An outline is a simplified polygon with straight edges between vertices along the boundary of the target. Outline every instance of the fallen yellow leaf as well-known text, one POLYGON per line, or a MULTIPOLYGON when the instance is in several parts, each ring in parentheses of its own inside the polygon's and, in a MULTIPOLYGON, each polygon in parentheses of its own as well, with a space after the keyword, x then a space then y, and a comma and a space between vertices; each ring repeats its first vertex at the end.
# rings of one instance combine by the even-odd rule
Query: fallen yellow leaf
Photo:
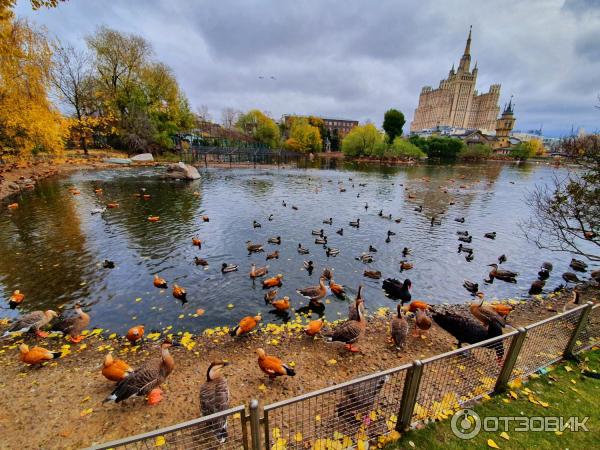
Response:
POLYGON ((499 449, 500 447, 496 444, 494 440, 490 439, 487 440, 487 445, 492 448, 499 449))
POLYGON ((501 434, 500 432, 500 437, 501 437, 506 440, 509 440, 509 436, 508 433, 504 432, 502 432, 501 434))
POLYGON ((165 445, 166 441, 164 437, 165 436, 157 436, 155 442, 155 447, 157 447, 165 445))

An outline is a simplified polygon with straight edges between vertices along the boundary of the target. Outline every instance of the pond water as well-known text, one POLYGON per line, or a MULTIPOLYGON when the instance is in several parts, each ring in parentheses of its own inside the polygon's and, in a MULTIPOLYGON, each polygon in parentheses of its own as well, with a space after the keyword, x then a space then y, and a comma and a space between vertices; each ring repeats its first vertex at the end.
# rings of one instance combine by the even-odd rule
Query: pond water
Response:
MULTIPOLYGON (((279 249, 280 259, 268 261, 269 275, 284 274, 280 295, 288 295, 295 309, 308 303, 295 290, 317 284, 323 267, 334 267, 336 282, 345 285, 352 299, 360 282, 364 284, 367 309, 374 311, 381 306, 395 306, 383 293, 380 281, 362 277, 365 269, 380 270, 385 277, 412 279, 412 297, 434 303, 462 303, 471 297, 462 285, 465 278, 479 283, 487 298, 525 297, 542 261, 551 261, 555 267, 546 285, 549 291, 562 282, 560 275, 569 268, 570 255, 540 250, 525 240, 516 223, 530 214, 523 200, 527 191, 558 173, 548 166, 491 163, 484 165, 432 165, 403 168, 345 166, 338 168, 201 170, 202 179, 194 182, 162 181, 160 168, 76 172, 70 176, 42 181, 37 189, 19 198, 20 208, 0 216, 0 287, 5 300, 17 288, 27 295, 20 311, 73 306, 79 300, 90 313, 93 326, 124 333, 133 324, 144 323, 148 330, 172 325, 174 331, 199 331, 207 327, 235 324, 243 315, 262 313, 264 320, 280 322, 287 318, 275 315, 264 302, 262 284, 248 277, 251 262, 263 267, 266 254, 279 249), (509 260, 502 266, 520 273, 517 285, 498 281, 488 285, 483 283, 493 262, 503 253, 509 260), (473 237, 474 259, 469 263, 458 251, 457 230, 468 230, 473 237), (323 228, 331 246, 340 249, 339 256, 327 258, 322 245, 316 245, 310 230, 323 228), (187 303, 183 304, 170 295, 173 282, 187 289, 187 303), (402 248, 410 247, 413 253, 406 258, 415 268, 399 273, 402 248), (355 259, 371 245, 377 249, 373 262, 367 265, 355 259), (245 241, 264 244, 265 253, 247 255, 245 241), (169 290, 163 291, 152 285, 154 273, 168 280, 169 290), (223 262, 239 264, 239 271, 222 275, 220 267, 223 262), (120 207, 92 215, 92 210, 116 201, 120 207), (315 270, 310 276, 303 268, 303 260, 314 260, 315 270), (379 209, 403 220, 398 223, 378 216, 379 209), (206 259, 210 264, 205 268, 194 264, 195 255, 206 259), (143 188, 151 197, 147 201, 133 196, 143 188), (281 236, 282 245, 267 244, 268 237, 281 236), (194 235, 204 240, 201 250, 191 244, 194 235), (298 242, 310 250, 310 255, 298 255, 298 242), (101 267, 105 258, 115 262, 115 269, 101 267), (429 226, 432 214, 441 219, 441 225, 429 226), (485 239, 483 233, 497 231, 496 240, 485 239), (347 222, 359 218, 360 228, 351 228, 347 222), (160 222, 148 222, 149 215, 160 215, 160 222), (385 243, 388 229, 397 234, 385 243), (200 308, 206 311, 201 317, 192 316, 200 308), (73 195, 68 188, 76 187, 80 195, 73 195), (332 216, 332 226, 321 222, 332 216), (210 216, 210 222, 201 221, 204 214, 210 216), (263 225, 253 229, 253 219, 263 225), (334 232, 343 226, 343 237, 334 232), (464 224, 454 221, 464 216, 464 224)), ((332 320, 347 315, 347 302, 329 296, 324 314, 332 320)), ((9 310, 3 302, 1 316, 13 317, 20 312, 9 310)))

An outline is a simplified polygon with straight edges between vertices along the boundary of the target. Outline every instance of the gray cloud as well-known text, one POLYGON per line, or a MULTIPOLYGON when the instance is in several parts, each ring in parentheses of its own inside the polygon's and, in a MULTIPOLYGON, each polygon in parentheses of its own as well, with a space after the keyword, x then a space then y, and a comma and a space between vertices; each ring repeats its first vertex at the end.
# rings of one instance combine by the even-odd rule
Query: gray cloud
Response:
POLYGON ((494 1, 471 2, 467 0, 426 1, 388 0, 367 3, 356 0, 309 0, 294 2, 239 0, 224 2, 188 0, 132 0, 120 2, 85 0, 71 1, 51 10, 31 11, 28 0, 19 0, 16 13, 44 26, 60 39, 84 46, 83 37, 101 25, 141 35, 152 43, 156 58, 171 66, 194 107, 205 103, 217 119, 222 108, 230 106, 243 110, 255 107, 269 111, 275 118, 287 113, 312 114, 372 120, 379 125, 385 110, 394 107, 401 109, 410 121, 423 85, 436 86, 462 54, 468 26, 473 23, 472 57, 479 67, 478 89, 486 92, 491 83, 502 83, 502 104, 514 93, 517 104, 517 127, 523 129, 537 128, 542 121, 547 132, 558 135, 568 132, 572 124, 591 130, 600 128, 600 113, 593 109, 600 86, 597 76, 600 71, 600 0, 506 0, 500 9, 494 1))

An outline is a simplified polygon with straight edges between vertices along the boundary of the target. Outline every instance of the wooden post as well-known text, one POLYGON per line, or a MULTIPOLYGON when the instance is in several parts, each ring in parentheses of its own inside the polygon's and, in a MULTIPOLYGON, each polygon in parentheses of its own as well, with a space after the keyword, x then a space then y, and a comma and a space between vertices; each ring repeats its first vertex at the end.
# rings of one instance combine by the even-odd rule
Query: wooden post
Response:
POLYGON ((500 393, 505 390, 515 365, 526 336, 526 329, 522 327, 517 328, 518 333, 514 336, 505 358, 503 365, 498 376, 494 390, 494 393, 500 393))
POLYGON ((397 417, 396 431, 405 432, 410 426, 419 388, 424 366, 420 360, 415 360, 406 375, 401 401, 400 407, 397 417))
POLYGON ((573 349, 579 336, 581 332, 587 324, 588 320, 593 304, 592 302, 587 302, 584 309, 582 310, 577 324, 563 353, 564 358, 569 359, 574 359, 573 349))

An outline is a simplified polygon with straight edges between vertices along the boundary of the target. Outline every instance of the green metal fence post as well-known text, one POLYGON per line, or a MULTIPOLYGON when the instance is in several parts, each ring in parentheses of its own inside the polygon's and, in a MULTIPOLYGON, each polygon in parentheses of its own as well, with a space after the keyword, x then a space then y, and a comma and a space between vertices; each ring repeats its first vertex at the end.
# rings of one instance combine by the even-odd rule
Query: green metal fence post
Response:
POLYGON ((410 426, 423 371, 423 363, 419 360, 414 360, 411 367, 408 371, 404 383, 403 390, 399 412, 397 418, 396 430, 400 432, 407 430, 410 426))
POLYGON ((251 441, 253 450, 261 450, 260 425, 259 409, 258 407, 259 405, 258 400, 254 399, 250 402, 249 410, 250 408, 250 421, 251 441))
POLYGON ((574 359, 573 349, 582 330, 584 329, 588 322, 589 317, 593 304, 592 302, 587 302, 584 309, 582 310, 577 324, 565 349, 563 353, 563 357, 567 359, 574 359))
POLYGON ((508 350, 503 364, 497 379, 494 390, 494 393, 500 393, 505 390, 515 365, 526 336, 527 330, 522 327, 517 328, 518 334, 515 335, 508 350))

